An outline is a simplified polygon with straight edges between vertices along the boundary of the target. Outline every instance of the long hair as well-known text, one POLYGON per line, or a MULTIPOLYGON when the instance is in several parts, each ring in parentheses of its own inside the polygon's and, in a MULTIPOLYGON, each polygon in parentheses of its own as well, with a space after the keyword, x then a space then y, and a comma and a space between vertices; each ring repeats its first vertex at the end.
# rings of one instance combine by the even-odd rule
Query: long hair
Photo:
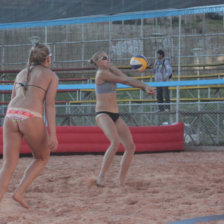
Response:
POLYGON ((36 45, 31 48, 29 55, 27 67, 27 77, 26 84, 28 84, 30 78, 30 74, 34 66, 43 64, 48 56, 50 55, 50 50, 48 46, 44 44, 38 43, 36 45))

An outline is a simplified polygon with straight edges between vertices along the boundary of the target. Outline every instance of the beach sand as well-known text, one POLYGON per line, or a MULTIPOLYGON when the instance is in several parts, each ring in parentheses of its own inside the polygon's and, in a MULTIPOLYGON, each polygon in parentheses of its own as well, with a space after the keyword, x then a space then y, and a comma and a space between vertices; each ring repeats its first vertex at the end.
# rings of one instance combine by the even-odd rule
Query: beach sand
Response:
MULTIPOLYGON (((25 199, 31 207, 28 210, 22 207, 12 199, 12 194, 19 182, 27 165, 31 162, 32 158, 28 157, 24 157, 20 158, 18 166, 10 183, 8 191, 5 195, 0 205, 0 224, 164 224, 173 221, 201 216, 224 214, 224 151, 206 152, 200 152, 195 152, 162 153, 144 154, 136 154, 131 167, 129 171, 126 183, 124 187, 119 187, 117 184, 119 169, 120 155, 116 156, 110 169, 107 174, 104 188, 94 186, 88 187, 88 182, 93 177, 97 175, 102 161, 102 155, 85 155, 51 156, 47 166, 39 177, 34 181, 25 194, 25 199)), ((214 221, 208 223, 217 224, 223 224, 223 221, 214 221)), ((0 164, 2 166, 2 158, 0 164)))

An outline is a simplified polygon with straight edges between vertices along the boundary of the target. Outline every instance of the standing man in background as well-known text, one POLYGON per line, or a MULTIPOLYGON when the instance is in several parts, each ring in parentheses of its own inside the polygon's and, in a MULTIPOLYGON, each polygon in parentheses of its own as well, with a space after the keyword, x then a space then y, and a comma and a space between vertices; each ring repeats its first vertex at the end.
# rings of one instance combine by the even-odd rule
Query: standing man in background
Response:
MULTIPOLYGON (((172 68, 168 60, 165 58, 165 54, 163 50, 158 50, 157 53, 157 60, 155 61, 154 68, 152 65, 151 68, 153 68, 153 72, 155 75, 155 80, 156 82, 160 82, 169 80, 172 76, 172 68)), ((157 87, 157 101, 160 105, 159 106, 159 112, 164 110, 167 112, 171 111, 170 110, 170 101, 169 90, 167 86, 165 87, 157 87), (163 100, 163 95, 165 98, 165 105, 162 105, 164 101, 163 100)))

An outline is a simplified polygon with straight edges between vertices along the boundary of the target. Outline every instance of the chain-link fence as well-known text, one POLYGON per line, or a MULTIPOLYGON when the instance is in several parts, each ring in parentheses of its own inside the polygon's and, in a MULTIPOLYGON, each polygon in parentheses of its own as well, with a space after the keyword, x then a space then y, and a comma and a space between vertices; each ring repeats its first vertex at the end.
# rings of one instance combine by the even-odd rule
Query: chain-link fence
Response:
MULTIPOLYGON (((156 126, 172 124, 176 122, 177 117, 179 117, 179 121, 183 122, 185 126, 185 145, 224 145, 224 128, 223 124, 224 116, 224 106, 223 102, 202 102, 200 103, 180 103, 179 107, 179 111, 176 111, 176 104, 171 104, 171 112, 158 112, 158 104, 154 103, 128 104, 119 104, 119 109, 121 116, 129 126, 156 126)), ((64 106, 57 105, 57 125, 67 125, 88 126, 92 126, 96 125, 95 120, 95 105, 80 105, 68 104, 64 106)), ((6 105, 1 107, 1 125, 2 125, 5 112, 6 112, 6 105)))
MULTIPOLYGON (((153 104, 147 103, 135 104, 131 103, 127 104, 119 104, 119 109, 121 116, 129 126, 151 126, 166 125, 175 123, 178 115, 180 121, 184 123, 185 127, 185 144, 194 145, 224 145, 224 128, 223 124, 224 116, 224 106, 223 102, 199 102, 193 103, 180 103, 179 107, 179 111, 176 111, 176 103, 171 104, 171 112, 158 112, 158 104, 154 103, 153 104)), ((58 125, 95 125, 95 105, 68 105, 64 107, 57 106, 57 119, 58 125)))
MULTIPOLYGON (((28 52, 32 44, 32 39, 39 38, 40 42, 48 43, 52 51, 53 67, 58 68, 84 67, 88 66, 87 61, 93 53, 99 50, 103 50, 107 52, 115 65, 128 65, 131 56, 138 54, 142 54, 146 56, 150 63, 154 61, 157 49, 162 48, 173 65, 178 64, 178 59, 179 37, 181 34, 181 65, 221 63, 224 56, 223 52, 224 40, 224 21, 223 13, 211 13, 191 15, 185 15, 180 18, 176 16, 157 18, 134 19, 100 23, 74 24, 58 25, 42 27, 32 27, 9 29, 5 28, 0 30, 0 70, 21 69, 27 64, 28 52), (181 33, 179 33, 178 22, 181 18, 181 33)), ((199 73, 197 68, 190 72, 199 73)), ((212 68, 208 68, 202 72, 207 72, 212 68)), ((182 69, 187 71, 187 68, 182 69)))
MULTIPOLYGON (((154 62, 156 55, 156 51, 160 48, 164 49, 166 56, 170 61, 174 69, 174 75, 178 75, 179 80, 185 75, 189 79, 208 74, 215 75, 223 71, 224 45, 224 12, 218 10, 214 13, 206 13, 183 15, 176 14, 172 16, 151 18, 151 12, 145 17, 134 19, 134 14, 129 19, 111 20, 104 21, 99 23, 96 18, 88 23, 68 23, 61 21, 52 25, 45 25, 37 27, 29 26, 21 28, 4 28, 0 30, 0 74, 3 81, 13 79, 9 70, 18 70, 23 68, 26 64, 32 40, 39 38, 40 42, 48 43, 52 51, 52 67, 60 70, 59 77, 89 77, 94 75, 94 71, 84 70, 68 70, 72 68, 88 67, 87 61, 97 50, 103 50, 107 52, 115 65, 128 65, 131 55, 142 54, 148 58, 150 64, 154 62)), ((201 103, 202 97, 209 101, 211 97, 222 98, 223 88, 217 89, 210 86, 203 90, 199 88, 184 90, 178 96, 174 89, 171 95, 175 100, 181 97, 192 101, 196 99, 197 103, 172 103, 170 112, 157 112, 159 106, 155 103, 128 103, 119 105, 121 116, 129 126, 161 125, 172 124, 178 120, 185 123, 185 144, 200 145, 223 145, 223 113, 222 102, 209 102, 201 103)), ((62 106, 57 105, 57 125, 95 125, 95 109, 93 104, 67 104, 62 106)), ((67 93, 68 101, 72 100, 95 99, 93 95, 85 93, 79 96, 75 93, 67 93)), ((125 94, 128 99, 135 98, 143 99, 141 92, 131 94, 127 91, 118 94, 118 99, 123 99, 125 94)), ((1 125, 6 111, 6 106, 0 106, 1 125)), ((2 103, 9 101, 11 97, 2 94, 1 99, 2 103)), ((127 75, 137 75, 133 70, 128 70, 127 75)), ((61 94, 57 100, 65 100, 65 94, 61 94)), ((147 75, 148 70, 141 74, 141 76, 147 75)))

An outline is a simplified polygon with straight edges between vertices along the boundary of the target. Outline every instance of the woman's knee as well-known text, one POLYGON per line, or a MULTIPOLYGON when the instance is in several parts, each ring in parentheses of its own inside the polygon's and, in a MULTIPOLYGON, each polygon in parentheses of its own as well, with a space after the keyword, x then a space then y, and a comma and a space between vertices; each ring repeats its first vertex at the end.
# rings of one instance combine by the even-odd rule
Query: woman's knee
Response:
POLYGON ((120 140, 118 139, 113 139, 115 140, 111 141, 111 147, 115 150, 117 150, 120 144, 120 140))
POLYGON ((51 151, 47 150, 48 151, 40 154, 34 154, 34 158, 37 160, 44 162, 42 163, 47 163, 50 157, 50 152, 51 151))
POLYGON ((134 153, 136 149, 136 145, 133 143, 131 143, 131 145, 130 150, 134 153))
POLYGON ((125 147, 128 152, 133 153, 135 152, 136 148, 136 147, 134 143, 135 142, 132 142, 128 144, 129 145, 125 147))

